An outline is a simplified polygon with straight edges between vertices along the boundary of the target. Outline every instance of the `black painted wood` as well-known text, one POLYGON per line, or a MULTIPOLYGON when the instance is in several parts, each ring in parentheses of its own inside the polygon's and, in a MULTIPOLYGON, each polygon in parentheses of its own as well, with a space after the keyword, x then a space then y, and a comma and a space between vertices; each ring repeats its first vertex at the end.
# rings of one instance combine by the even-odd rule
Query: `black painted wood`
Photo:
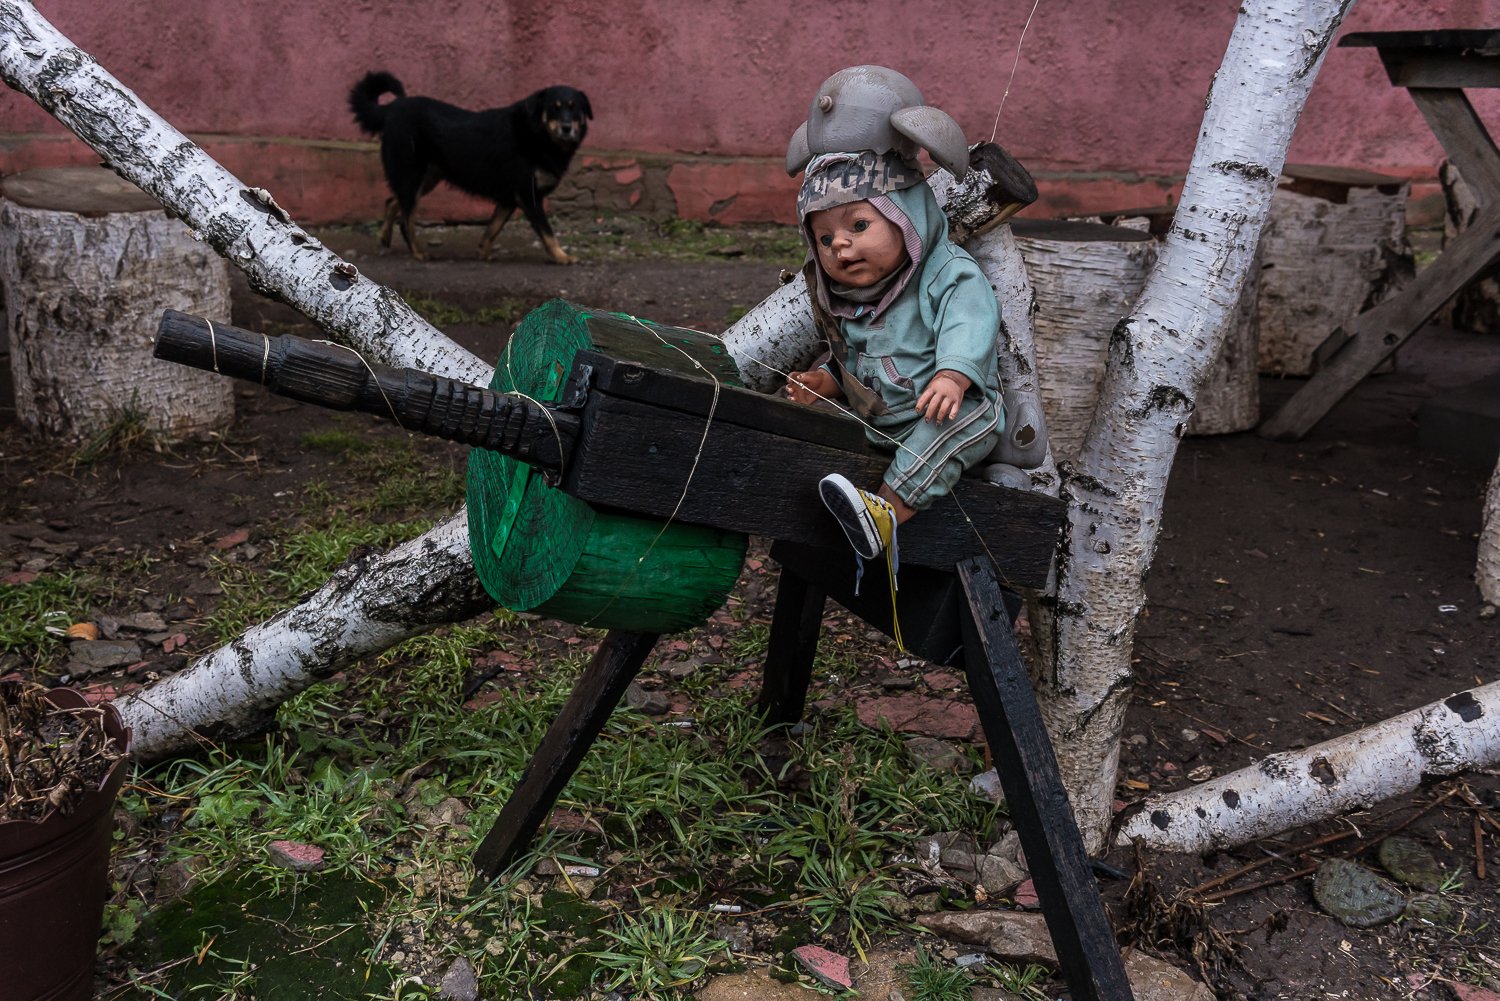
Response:
POLYGON ((1010 626, 1010 612, 989 565, 975 557, 959 563, 957 572, 968 602, 961 620, 965 637, 964 668, 975 704, 1037 892, 1039 902, 1073 1001, 1129 1001, 1133 996, 1084 848, 1026 670, 1010 626))
POLYGON ((578 415, 552 410, 550 420, 541 406, 521 398, 408 368, 395 368, 368 361, 354 350, 290 335, 266 335, 166 309, 159 326, 154 355, 159 358, 263 384, 273 393, 335 410, 355 410, 390 420, 409 430, 506 454, 548 469, 558 470, 563 453, 571 452, 579 421, 578 415))
POLYGON ((783 565, 780 572, 758 703, 758 707, 767 723, 789 725, 801 721, 824 610, 825 596, 822 589, 783 565))
POLYGON ((616 630, 608 632, 577 682, 560 714, 555 718, 522 775, 520 780, 474 856, 477 874, 470 892, 481 893, 487 884, 526 850, 565 786, 656 643, 657 635, 616 630))
MULTIPOLYGON (((890 458, 872 451, 845 451, 715 420, 689 421, 659 407, 595 391, 588 397, 582 433, 561 488, 592 504, 833 549, 848 547, 840 530, 818 495, 817 482, 829 472, 842 472, 857 484, 878 485, 890 458)), ((960 559, 987 547, 1006 586, 1040 589, 1046 584, 1066 508, 1059 499, 965 479, 948 496, 900 527, 902 565, 950 568, 960 559)))

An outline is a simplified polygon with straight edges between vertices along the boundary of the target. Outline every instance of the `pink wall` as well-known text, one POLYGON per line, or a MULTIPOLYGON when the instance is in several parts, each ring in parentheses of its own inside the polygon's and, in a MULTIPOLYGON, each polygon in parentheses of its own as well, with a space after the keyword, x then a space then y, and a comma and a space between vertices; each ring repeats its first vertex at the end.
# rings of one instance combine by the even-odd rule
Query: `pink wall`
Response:
MULTIPOLYGON (((858 62, 886 63, 905 72, 975 140, 989 136, 1031 0, 1006 0, 977 15, 973 3, 869 0, 861 4, 680 0, 649 4, 616 0, 440 0, 377 3, 372 0, 37 0, 42 13, 178 128, 233 139, 204 141, 247 181, 292 192, 290 207, 307 221, 374 214, 379 207, 378 169, 344 107, 348 87, 367 69, 389 68, 410 90, 474 107, 507 103, 541 86, 563 81, 588 91, 597 115, 586 148, 603 180, 590 198, 608 208, 610 183, 622 185, 622 203, 732 219, 776 212, 783 182, 775 169, 816 85, 833 70, 858 62), (651 189, 650 162, 664 170, 666 192, 651 189), (722 202, 738 190, 746 203, 724 214, 722 202)), ((995 137, 1038 177, 1052 209, 1104 209, 1158 203, 1187 166, 1200 121, 1203 99, 1233 24, 1239 0, 1174 0, 1154 3, 1111 0, 1040 0, 995 137)), ((1390 86, 1372 49, 1332 49, 1289 152, 1292 161, 1340 164, 1430 180, 1442 154, 1406 94, 1390 86)), ((0 171, 89 157, 29 100, 6 90, 0 97, 0 171)), ((1494 0, 1360 0, 1343 30, 1494 26, 1500 15, 1494 0)), ((1498 103, 1485 93, 1480 110, 1493 121, 1498 103)))

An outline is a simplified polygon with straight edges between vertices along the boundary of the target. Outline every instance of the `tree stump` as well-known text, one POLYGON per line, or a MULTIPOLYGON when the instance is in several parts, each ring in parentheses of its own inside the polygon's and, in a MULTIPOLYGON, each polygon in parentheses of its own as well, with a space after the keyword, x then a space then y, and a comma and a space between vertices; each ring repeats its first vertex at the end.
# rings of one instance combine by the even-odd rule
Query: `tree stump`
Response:
POLYGON ((1336 329, 1391 294, 1415 273, 1412 251, 1406 237, 1405 212, 1409 183, 1393 177, 1351 169, 1288 164, 1284 170, 1260 244, 1259 369, 1266 374, 1306 376, 1316 371, 1316 351, 1336 329))
POLYGON ((166 307, 227 320, 230 310, 228 265, 178 221, 167 217, 156 200, 103 167, 68 167, 26 171, 0 181, 0 282, 4 295, 17 414, 24 426, 51 439, 70 443, 92 439, 127 421, 172 439, 226 426, 233 418, 233 388, 227 379, 154 360, 151 350, 159 316, 166 307))
POLYGON ((1150 234, 1133 228, 1092 223, 1016 218, 1010 223, 1035 291, 1035 348, 1045 421, 1054 457, 1059 460, 1076 458, 1090 423, 1106 366, 1109 340, 1114 326, 1131 311, 1157 256, 1157 245, 1150 234))
MULTIPOLYGON (((1437 320, 1456 329, 1480 333, 1500 332, 1500 267, 1475 279, 1438 312, 1437 320)), ((1479 211, 1480 206, 1455 166, 1446 160, 1440 165, 1439 176, 1445 200, 1443 243, 1444 249, 1467 228, 1479 211)))

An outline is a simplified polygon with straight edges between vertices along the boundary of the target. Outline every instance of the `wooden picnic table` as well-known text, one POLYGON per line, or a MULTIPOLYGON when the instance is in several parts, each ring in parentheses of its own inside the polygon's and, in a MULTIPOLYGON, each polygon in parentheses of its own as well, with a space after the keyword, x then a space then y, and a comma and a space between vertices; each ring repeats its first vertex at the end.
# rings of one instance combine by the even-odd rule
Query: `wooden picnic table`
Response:
POLYGON ((1500 87, 1500 29, 1352 33, 1341 38, 1340 47, 1375 47, 1393 85, 1406 88, 1448 157, 1469 187, 1480 209, 1472 223, 1402 290, 1354 317, 1347 325, 1334 331, 1318 351, 1319 369, 1257 432, 1265 438, 1298 441, 1364 378, 1420 329, 1444 304, 1500 261, 1500 153, 1465 93, 1468 88, 1500 87))

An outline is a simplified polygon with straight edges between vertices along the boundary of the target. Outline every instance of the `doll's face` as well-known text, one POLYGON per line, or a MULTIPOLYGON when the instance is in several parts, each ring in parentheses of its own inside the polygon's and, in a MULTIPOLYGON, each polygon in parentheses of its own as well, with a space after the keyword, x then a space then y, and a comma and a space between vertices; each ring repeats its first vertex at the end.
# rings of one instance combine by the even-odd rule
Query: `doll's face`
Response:
POLYGON ((810 213, 808 219, 820 266, 831 280, 847 286, 862 288, 872 285, 894 272, 907 259, 902 231, 865 199, 810 213))

